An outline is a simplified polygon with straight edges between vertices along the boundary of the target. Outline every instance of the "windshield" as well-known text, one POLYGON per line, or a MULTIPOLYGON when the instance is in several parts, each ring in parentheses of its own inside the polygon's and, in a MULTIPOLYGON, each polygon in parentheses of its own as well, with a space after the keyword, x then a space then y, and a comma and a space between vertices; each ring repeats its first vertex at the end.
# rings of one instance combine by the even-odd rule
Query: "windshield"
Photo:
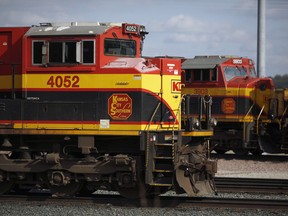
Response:
POLYGON ((113 39, 105 39, 104 43, 105 55, 125 56, 134 57, 136 56, 136 41, 132 40, 113 39))
POLYGON ((225 76, 227 81, 229 81, 235 77, 244 77, 248 76, 247 73, 247 72, 244 67, 234 67, 226 66, 225 68, 224 66, 225 76))
POLYGON ((257 75, 254 67, 250 67, 250 76, 254 78, 258 76, 257 75))

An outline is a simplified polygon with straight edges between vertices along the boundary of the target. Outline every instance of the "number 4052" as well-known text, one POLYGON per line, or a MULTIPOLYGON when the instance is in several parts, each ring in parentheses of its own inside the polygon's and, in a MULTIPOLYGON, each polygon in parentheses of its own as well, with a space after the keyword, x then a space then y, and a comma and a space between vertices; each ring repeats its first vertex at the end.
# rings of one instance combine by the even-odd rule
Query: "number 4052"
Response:
POLYGON ((50 77, 47 82, 47 86, 48 85, 52 88, 56 87, 57 88, 79 88, 79 84, 80 78, 77 76, 50 76, 50 77))

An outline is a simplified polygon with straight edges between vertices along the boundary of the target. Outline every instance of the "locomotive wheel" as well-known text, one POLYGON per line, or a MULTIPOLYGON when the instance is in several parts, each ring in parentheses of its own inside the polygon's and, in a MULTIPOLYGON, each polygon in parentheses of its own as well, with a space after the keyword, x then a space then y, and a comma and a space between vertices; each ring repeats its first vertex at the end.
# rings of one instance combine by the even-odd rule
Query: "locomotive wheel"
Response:
POLYGON ((4 182, 0 182, 0 194, 4 194, 9 192, 14 186, 14 182, 12 181, 2 181, 4 182))
POLYGON ((260 148, 256 148, 258 149, 250 150, 250 153, 252 153, 252 155, 257 156, 261 156, 263 152, 260 148))
POLYGON ((218 154, 224 154, 228 151, 226 149, 216 148, 213 150, 218 154))
POLYGON ((129 199, 140 199, 147 198, 150 194, 147 189, 147 188, 144 183, 139 183, 134 187, 129 188, 125 187, 120 187, 116 182, 115 187, 116 189, 120 194, 122 196, 129 199))
POLYGON ((51 185, 49 186, 51 193, 53 197, 69 197, 73 196, 81 189, 82 185, 82 183, 76 182, 72 182, 66 185, 57 186, 55 185, 51 185))
POLYGON ((270 135, 262 135, 264 136, 259 136, 258 138, 258 142, 262 150, 267 153, 281 153, 281 150, 279 145, 275 139, 270 135))
POLYGON ((243 156, 244 155, 248 155, 249 151, 246 149, 238 148, 240 149, 233 149, 233 152, 237 155, 243 156))
POLYGON ((29 192, 32 188, 34 188, 35 185, 18 184, 17 184, 15 185, 14 185, 13 189, 16 193, 25 194, 29 192))
POLYGON ((90 195, 96 191, 97 191, 97 188, 92 189, 92 187, 91 189, 87 183, 83 183, 80 188, 77 192, 77 195, 82 196, 86 196, 90 195))

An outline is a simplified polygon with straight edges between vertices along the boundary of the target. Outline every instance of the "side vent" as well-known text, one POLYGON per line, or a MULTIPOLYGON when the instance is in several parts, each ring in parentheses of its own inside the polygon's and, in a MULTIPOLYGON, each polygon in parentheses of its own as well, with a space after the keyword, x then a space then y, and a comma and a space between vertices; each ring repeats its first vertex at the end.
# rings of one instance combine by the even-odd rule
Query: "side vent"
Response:
POLYGON ((6 111, 6 104, 4 103, 0 103, 0 111, 6 111))

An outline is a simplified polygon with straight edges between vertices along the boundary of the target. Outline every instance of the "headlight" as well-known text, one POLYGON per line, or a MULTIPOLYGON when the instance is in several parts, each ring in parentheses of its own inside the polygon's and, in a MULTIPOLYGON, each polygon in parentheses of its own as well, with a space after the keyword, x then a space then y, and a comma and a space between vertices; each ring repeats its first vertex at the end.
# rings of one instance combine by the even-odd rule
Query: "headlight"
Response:
POLYGON ((211 118, 210 121, 210 126, 212 127, 216 127, 217 125, 217 120, 215 118, 211 118))
POLYGON ((194 129, 198 129, 200 127, 200 123, 198 119, 196 118, 192 118, 192 126, 194 129))

